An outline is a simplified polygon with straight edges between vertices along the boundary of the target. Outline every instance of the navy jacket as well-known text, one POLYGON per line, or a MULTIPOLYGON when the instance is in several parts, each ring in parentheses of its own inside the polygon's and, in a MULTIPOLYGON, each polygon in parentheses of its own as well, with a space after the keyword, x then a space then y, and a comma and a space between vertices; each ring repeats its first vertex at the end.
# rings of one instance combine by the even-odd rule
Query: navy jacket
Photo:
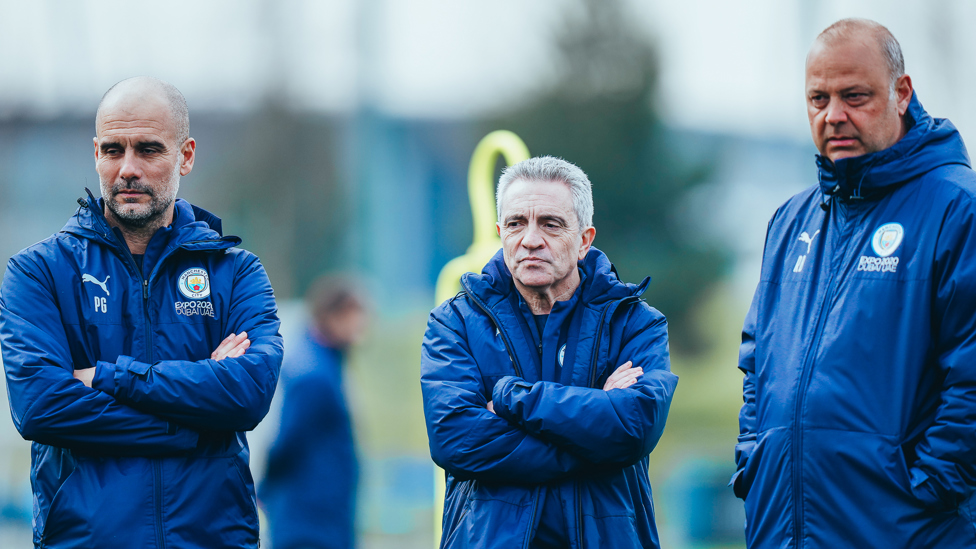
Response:
MULTIPOLYGON (((663 432, 677 377, 670 372, 665 317, 638 298, 647 283, 637 286, 620 282, 605 254, 593 248, 579 265, 582 280, 576 306, 563 369, 568 383, 538 380, 540 357, 511 298, 515 288, 500 250, 479 275, 469 273, 462 277, 463 292, 432 311, 423 343, 421 383, 432 459, 447 472, 442 548, 528 548, 539 522, 544 487, 558 487, 574 549, 658 547, 647 468, 648 456, 663 432), (643 376, 631 388, 602 391, 607 376, 628 359, 645 370, 643 376), (497 416, 485 408, 492 399, 497 416)), ((547 329, 541 354, 549 359, 557 352, 552 330, 547 329)))
POLYGON ((141 273, 120 236, 107 225, 99 202, 90 197, 59 233, 16 254, 8 263, 0 292, 0 340, 13 422, 24 438, 33 441, 31 479, 34 496, 34 545, 47 548, 97 548, 257 547, 258 523, 244 431, 254 428, 269 409, 283 353, 273 292, 264 269, 254 255, 234 247, 240 239, 220 236, 220 220, 180 199, 172 226, 158 230, 147 248, 141 273), (247 331, 252 346, 239 358, 214 361, 208 357, 227 334, 247 331), (97 366, 93 389, 72 378, 72 370, 97 366))
POLYGON ((976 179, 960 136, 949 121, 930 118, 914 96, 908 110, 911 126, 905 137, 886 150, 834 162, 818 157, 821 184, 794 196, 776 212, 769 224, 760 283, 744 326, 739 367, 745 374, 734 489, 746 501, 746 536, 750 547, 882 547, 886 548, 973 547, 976 543, 972 496, 976 473, 976 179))
POLYGON ((290 346, 284 369, 296 375, 284 381, 285 389, 279 434, 270 452, 266 474, 259 493, 269 515, 271 538, 275 549, 309 548, 350 549, 355 546, 354 531, 358 469, 350 417, 342 387, 342 352, 323 345, 309 333, 294 346, 290 346))

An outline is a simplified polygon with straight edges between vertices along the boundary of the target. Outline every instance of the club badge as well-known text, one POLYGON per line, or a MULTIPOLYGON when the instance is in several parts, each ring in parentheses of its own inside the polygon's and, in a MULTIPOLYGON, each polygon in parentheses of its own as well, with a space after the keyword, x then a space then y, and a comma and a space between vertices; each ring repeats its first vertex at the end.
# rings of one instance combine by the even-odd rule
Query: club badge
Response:
POLYGON ((183 272, 180 276, 178 282, 179 291, 186 297, 190 299, 203 299, 210 296, 210 283, 207 271, 201 268, 191 268, 183 272))
POLYGON ((901 224, 897 223, 886 223, 878 228, 875 232, 872 239, 872 247, 875 253, 880 257, 887 257, 894 253, 902 242, 904 234, 904 230, 901 224))

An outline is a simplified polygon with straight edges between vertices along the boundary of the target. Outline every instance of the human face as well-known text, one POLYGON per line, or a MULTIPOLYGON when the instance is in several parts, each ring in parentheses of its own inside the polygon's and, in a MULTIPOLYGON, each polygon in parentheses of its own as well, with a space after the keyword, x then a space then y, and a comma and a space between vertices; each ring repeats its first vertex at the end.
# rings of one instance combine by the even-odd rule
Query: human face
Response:
POLYGON ((821 154, 833 161, 843 158, 854 157, 886 149, 903 137, 906 131, 902 117, 906 111, 912 95, 911 78, 904 74, 896 82, 892 93, 890 75, 879 44, 870 35, 836 40, 828 44, 818 41, 808 55, 806 69, 806 100, 811 131, 814 142, 821 154))
POLYGON ((515 180, 507 187, 503 196, 501 222, 496 226, 503 245, 504 259, 520 291, 530 291, 549 296, 551 302, 575 290, 579 282, 577 261, 584 258, 595 236, 595 229, 591 227, 581 231, 573 206, 572 194, 567 184, 560 181, 535 181, 515 180))
POLYGON ((96 122, 97 135, 94 139, 96 170, 99 176, 101 193, 107 207, 106 216, 119 224, 131 228, 158 227, 170 223, 181 176, 190 173, 193 165, 195 146, 194 139, 188 139, 183 143, 177 143, 175 123, 166 101, 152 95, 122 96, 103 107, 96 122))

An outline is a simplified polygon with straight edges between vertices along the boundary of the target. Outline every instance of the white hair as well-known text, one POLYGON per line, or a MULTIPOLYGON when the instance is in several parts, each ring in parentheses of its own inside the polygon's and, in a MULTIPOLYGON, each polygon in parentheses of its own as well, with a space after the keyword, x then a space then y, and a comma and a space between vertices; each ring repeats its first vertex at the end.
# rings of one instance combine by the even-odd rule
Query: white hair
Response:
POLYGON ((499 223, 501 223, 502 207, 502 200, 506 190, 511 183, 517 180, 521 180, 529 182, 543 182, 554 181, 561 182, 567 185, 571 191, 573 202, 573 208, 577 218, 580 232, 592 226, 593 208, 592 190, 591 183, 586 174, 577 166, 560 158, 549 156, 542 156, 528 159, 508 167, 503 172, 500 177, 496 193, 496 207, 499 223))

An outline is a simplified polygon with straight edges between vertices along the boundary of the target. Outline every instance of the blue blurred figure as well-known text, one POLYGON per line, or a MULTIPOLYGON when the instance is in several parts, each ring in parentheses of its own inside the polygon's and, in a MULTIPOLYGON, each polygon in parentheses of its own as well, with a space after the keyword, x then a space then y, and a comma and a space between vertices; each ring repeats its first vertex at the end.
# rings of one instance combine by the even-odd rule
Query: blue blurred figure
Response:
POLYGON ((348 549, 355 546, 354 532, 358 465, 349 411, 342 387, 343 367, 346 350, 362 338, 367 320, 366 302, 354 284, 340 277, 323 277, 313 284, 306 297, 312 318, 305 337, 289 346, 282 371, 285 390, 279 434, 270 452, 267 471, 260 493, 269 516, 271 539, 274 549, 348 549))

